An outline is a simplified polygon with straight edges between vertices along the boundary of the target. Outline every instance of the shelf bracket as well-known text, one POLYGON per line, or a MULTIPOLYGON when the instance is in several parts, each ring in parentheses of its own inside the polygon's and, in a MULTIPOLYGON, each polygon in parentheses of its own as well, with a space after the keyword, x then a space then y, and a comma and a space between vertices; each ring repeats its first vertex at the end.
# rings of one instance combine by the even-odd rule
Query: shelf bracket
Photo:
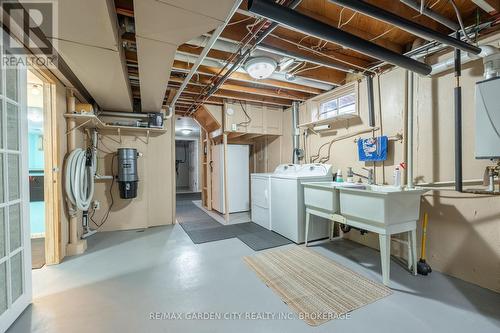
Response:
POLYGON ((148 143, 149 145, 150 132, 149 128, 146 132, 146 140, 144 140, 140 137, 136 136, 135 138, 140 141, 147 145, 148 143))

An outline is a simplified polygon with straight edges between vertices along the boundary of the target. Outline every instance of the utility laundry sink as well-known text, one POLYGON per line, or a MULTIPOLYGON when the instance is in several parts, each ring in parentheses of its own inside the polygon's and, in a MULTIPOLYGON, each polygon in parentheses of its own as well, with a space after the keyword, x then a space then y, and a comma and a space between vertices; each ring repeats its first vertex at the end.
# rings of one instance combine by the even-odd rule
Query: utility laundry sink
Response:
POLYGON ((361 221, 387 225, 396 224, 419 220, 419 212, 421 195, 427 191, 419 188, 407 189, 392 186, 370 185, 365 185, 364 188, 355 188, 339 187, 340 196, 340 212, 346 218, 361 221))
POLYGON ((362 184, 342 182, 331 182, 312 182, 304 183, 304 199, 306 207, 317 209, 325 212, 326 213, 335 214, 339 213, 339 209, 340 208, 338 187, 358 188, 362 189, 366 186, 362 184))

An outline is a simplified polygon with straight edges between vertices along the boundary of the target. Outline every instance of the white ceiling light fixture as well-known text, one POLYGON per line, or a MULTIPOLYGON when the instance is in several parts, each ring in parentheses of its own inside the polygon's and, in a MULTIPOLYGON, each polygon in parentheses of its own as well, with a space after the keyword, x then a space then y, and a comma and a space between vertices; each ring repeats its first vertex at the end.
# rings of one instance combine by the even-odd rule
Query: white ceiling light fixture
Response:
POLYGON ((267 57, 255 57, 251 58, 246 62, 244 67, 246 71, 252 78, 259 79, 264 79, 269 77, 273 74, 277 67, 277 63, 274 59, 267 57))
POLYGON ((189 129, 185 128, 187 129, 182 129, 181 132, 183 135, 188 135, 192 133, 192 129, 189 129))

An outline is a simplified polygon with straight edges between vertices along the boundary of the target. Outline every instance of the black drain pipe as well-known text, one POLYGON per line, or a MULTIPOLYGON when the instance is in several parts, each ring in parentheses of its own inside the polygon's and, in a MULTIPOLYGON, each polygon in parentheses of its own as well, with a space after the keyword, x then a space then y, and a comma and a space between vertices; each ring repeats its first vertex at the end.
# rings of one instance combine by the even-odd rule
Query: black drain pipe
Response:
MULTIPOLYGON (((455 190, 459 192, 463 191, 462 159, 462 92, 460 84, 461 68, 461 52, 459 49, 455 49, 455 70, 456 86, 454 89, 454 96, 455 118, 455 190)), ((457 32, 457 38, 460 38, 460 36, 457 32)))
POLYGON ((470 53, 477 54, 481 53, 481 49, 475 46, 462 41, 441 33, 435 31, 429 28, 397 15, 384 9, 359 0, 328 0, 331 2, 361 13, 381 21, 391 24, 404 30, 428 40, 434 40, 446 45, 454 47, 470 53))
POLYGON ((371 127, 375 127, 375 120, 374 99, 373 82, 373 78, 370 74, 366 76, 367 84, 368 103, 369 121, 369 126, 371 127))
POLYGON ((248 10, 251 12, 280 24, 290 27, 305 33, 334 43, 370 56, 376 59, 385 61, 394 65, 413 71, 422 75, 428 75, 432 70, 430 66, 380 46, 355 35, 346 32, 285 7, 279 5, 269 0, 248 0, 248 10))
MULTIPOLYGON (((231 74, 241 66, 246 59, 250 56, 252 52, 256 47, 259 44, 273 32, 280 24, 276 22, 272 22, 257 38, 252 47, 248 48, 244 53, 240 54, 236 60, 226 72, 210 89, 206 95, 210 96, 217 91, 224 82, 228 79, 231 74)), ((296 8, 300 4, 302 0, 293 0, 289 5, 290 8, 296 8)))

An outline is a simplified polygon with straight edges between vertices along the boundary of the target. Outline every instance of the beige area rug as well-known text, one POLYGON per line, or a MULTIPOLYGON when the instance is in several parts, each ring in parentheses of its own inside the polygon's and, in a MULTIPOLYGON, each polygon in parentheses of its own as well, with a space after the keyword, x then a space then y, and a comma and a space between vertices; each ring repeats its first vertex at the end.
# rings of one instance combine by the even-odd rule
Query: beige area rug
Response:
POLYGON ((310 325, 316 326, 335 318, 341 318, 351 311, 390 295, 392 291, 383 285, 370 280, 330 259, 325 257, 314 251, 303 247, 296 246, 291 248, 272 250, 257 254, 258 255, 244 257, 244 261, 253 269, 264 283, 280 296, 283 301, 297 313, 298 317, 310 325))

